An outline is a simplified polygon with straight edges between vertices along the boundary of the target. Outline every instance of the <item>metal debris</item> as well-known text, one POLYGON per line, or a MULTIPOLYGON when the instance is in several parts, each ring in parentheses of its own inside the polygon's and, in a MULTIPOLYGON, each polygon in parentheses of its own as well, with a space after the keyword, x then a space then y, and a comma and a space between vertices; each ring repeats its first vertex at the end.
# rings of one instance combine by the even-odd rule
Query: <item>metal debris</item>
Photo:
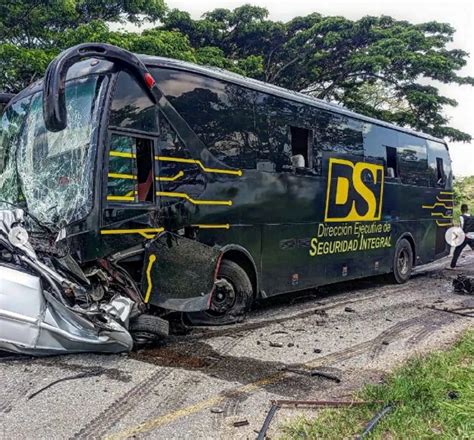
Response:
POLYGON ((35 392, 28 396, 28 400, 29 400, 46 390, 59 383, 66 381, 78 379, 82 378, 98 376, 102 374, 103 374, 104 370, 102 369, 97 369, 97 370, 85 372, 71 376, 70 376, 56 380, 47 385, 35 392))
POLYGON ((440 308, 433 306, 428 306, 429 309, 454 314, 460 316, 474 318, 474 312, 473 308, 467 307, 463 307, 454 309, 450 309, 446 307, 442 308, 440 308))
POLYGON ((367 437, 386 414, 393 410, 393 405, 386 405, 370 420, 361 435, 357 437, 356 436, 357 440, 361 440, 367 437))
POLYGON ((348 306, 346 306, 344 310, 345 312, 354 313, 355 311, 354 309, 348 306))
POLYGON ((222 408, 218 407, 212 407, 210 410, 210 412, 215 414, 219 414, 223 413, 224 410, 222 408))
POLYGON ((267 414, 261 429, 258 434, 257 440, 264 440, 270 424, 278 409, 284 406, 296 407, 300 406, 309 407, 346 407, 366 405, 380 403, 384 403, 381 401, 338 401, 316 400, 271 400, 271 406, 267 414))
POLYGON ((462 275, 458 275, 453 281, 453 285, 454 289, 455 292, 461 294, 474 294, 474 278, 462 275))
POLYGON ((270 409, 268 412, 261 429, 258 434, 257 439, 258 440, 264 440, 269 427, 272 420, 280 406, 274 402, 272 402, 270 409))
POLYGON ((311 370, 310 372, 310 376, 317 376, 331 380, 337 383, 340 383, 341 381, 342 380, 338 377, 334 375, 317 370, 311 370))
POLYGON ((331 380, 335 381, 336 383, 340 383, 341 379, 338 377, 329 373, 324 372, 317 370, 311 370, 303 368, 293 368, 289 367, 291 368, 284 368, 285 371, 292 372, 292 373, 304 375, 312 377, 317 376, 325 378, 331 380))
POLYGON ((271 342, 269 343, 270 347, 282 348, 283 346, 283 344, 278 342, 271 342))
POLYGON ((249 423, 247 419, 242 419, 244 420, 235 421, 233 424, 234 427, 240 427, 249 425, 249 423))

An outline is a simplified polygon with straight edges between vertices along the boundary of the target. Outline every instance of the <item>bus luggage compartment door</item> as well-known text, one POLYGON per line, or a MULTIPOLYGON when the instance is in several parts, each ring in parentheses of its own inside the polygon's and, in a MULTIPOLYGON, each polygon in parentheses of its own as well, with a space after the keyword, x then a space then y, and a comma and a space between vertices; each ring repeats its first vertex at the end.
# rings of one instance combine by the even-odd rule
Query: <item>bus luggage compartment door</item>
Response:
POLYGON ((221 252, 219 247, 212 247, 188 238, 167 232, 160 235, 147 246, 144 263, 142 279, 142 290, 145 302, 168 310, 188 312, 208 310, 210 297, 214 288, 216 274, 221 252))

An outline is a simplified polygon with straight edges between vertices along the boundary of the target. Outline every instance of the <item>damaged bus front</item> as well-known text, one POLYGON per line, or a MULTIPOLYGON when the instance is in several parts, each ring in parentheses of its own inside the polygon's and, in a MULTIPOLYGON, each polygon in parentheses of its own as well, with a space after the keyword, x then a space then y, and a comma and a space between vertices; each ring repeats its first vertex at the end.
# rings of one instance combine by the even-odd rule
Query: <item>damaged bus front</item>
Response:
POLYGON ((167 232, 156 194, 150 191, 150 179, 155 179, 155 144, 152 137, 141 136, 135 139, 112 127, 111 119, 121 112, 123 117, 133 119, 134 109, 123 101, 122 107, 111 112, 111 97, 118 87, 117 78, 122 74, 133 78, 150 108, 151 120, 159 112, 158 105, 165 107, 161 112, 171 112, 145 65, 134 55, 112 46, 97 44, 85 44, 67 50, 50 64, 44 80, 33 84, 13 98, 7 106, 1 119, 0 150, 0 349, 35 355, 86 351, 109 352, 130 351, 134 341, 144 343, 167 335, 169 326, 165 316, 171 312, 200 312, 209 308, 211 294, 222 281, 216 279, 221 253, 220 249, 199 243, 183 234, 167 232), (140 162, 144 164, 138 171, 133 163, 140 162), (131 200, 137 203, 126 205, 131 200))

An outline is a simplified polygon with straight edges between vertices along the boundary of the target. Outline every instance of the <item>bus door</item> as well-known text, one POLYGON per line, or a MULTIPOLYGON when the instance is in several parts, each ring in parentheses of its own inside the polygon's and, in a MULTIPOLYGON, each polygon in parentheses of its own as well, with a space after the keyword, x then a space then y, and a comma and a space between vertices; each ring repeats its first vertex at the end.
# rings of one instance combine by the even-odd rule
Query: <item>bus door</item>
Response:
POLYGON ((105 197, 101 234, 106 240, 111 249, 122 249, 132 246, 139 240, 152 238, 162 231, 156 203, 156 156, 158 133, 158 112, 155 105, 135 79, 125 71, 120 71, 116 82, 110 111, 108 135, 106 142, 106 155, 104 167, 105 197))

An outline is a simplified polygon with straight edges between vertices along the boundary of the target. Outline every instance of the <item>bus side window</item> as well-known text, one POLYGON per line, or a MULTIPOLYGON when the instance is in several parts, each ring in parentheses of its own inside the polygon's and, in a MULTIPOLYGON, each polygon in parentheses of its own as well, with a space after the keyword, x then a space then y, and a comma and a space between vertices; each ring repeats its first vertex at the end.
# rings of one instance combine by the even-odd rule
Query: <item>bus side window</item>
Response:
POLYGON ((111 137, 109 155, 109 163, 107 189, 107 199, 110 202, 127 203, 152 203, 154 199, 153 150, 153 142, 149 139, 120 135, 113 133, 111 137))
POLYGON ((438 157, 436 158, 437 178, 437 185, 443 187, 445 186, 446 178, 445 171, 444 173, 444 168, 443 159, 438 157))
POLYGON ((303 128, 292 126, 290 126, 291 140, 292 156, 291 158, 292 162, 292 166, 296 168, 307 168, 311 167, 310 160, 311 149, 312 139, 312 134, 310 130, 303 128))
POLYGON ((399 176, 397 149, 394 147, 390 147, 386 146, 386 176, 389 178, 398 178, 399 176))

